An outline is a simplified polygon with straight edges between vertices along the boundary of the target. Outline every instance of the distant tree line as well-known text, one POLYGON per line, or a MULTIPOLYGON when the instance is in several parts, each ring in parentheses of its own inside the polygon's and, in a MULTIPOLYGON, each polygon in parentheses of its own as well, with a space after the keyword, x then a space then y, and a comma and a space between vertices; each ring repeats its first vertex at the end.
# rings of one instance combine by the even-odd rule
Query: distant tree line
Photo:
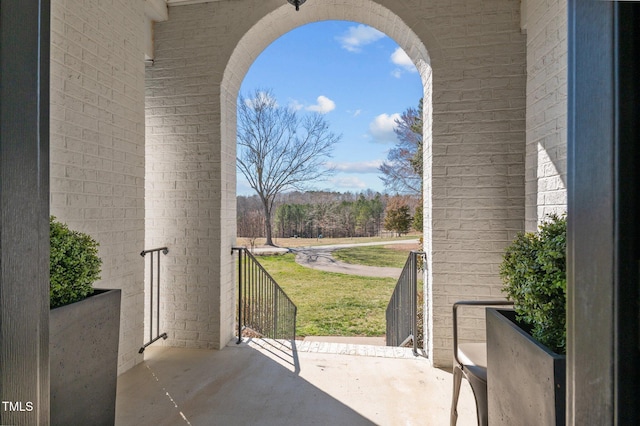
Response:
POLYGON ((354 201, 344 200, 319 203, 295 204, 284 204, 277 207, 275 219, 277 235, 281 237, 299 236, 304 237, 318 237, 323 236, 332 238, 339 237, 355 237, 380 235, 384 210, 384 203, 379 195, 372 199, 366 199, 362 194, 354 201))
MULTIPOLYGON (((272 225, 274 236, 283 238, 292 237, 314 238, 325 237, 331 238, 380 236, 383 229, 401 234, 409 231, 417 218, 412 217, 410 213, 419 213, 421 230, 421 210, 418 197, 406 196, 390 196, 369 190, 356 194, 319 191, 285 193, 278 196, 274 206, 275 213, 272 225)), ((256 196, 237 196, 238 236, 250 238, 264 237, 266 227, 261 200, 256 196)))

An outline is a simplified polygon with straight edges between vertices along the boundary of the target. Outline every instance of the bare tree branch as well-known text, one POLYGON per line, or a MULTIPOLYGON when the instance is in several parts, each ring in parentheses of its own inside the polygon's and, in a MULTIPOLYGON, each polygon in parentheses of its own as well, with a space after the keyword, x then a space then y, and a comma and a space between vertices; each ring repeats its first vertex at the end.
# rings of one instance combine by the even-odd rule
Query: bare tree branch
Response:
POLYGON ((387 159, 379 168, 383 175, 381 179, 386 187, 392 191, 401 194, 409 194, 420 195, 422 191, 422 108, 422 99, 420 101, 418 110, 409 107, 396 122, 397 126, 394 130, 398 139, 397 145, 388 152, 387 159))
POLYGON ((324 166, 326 158, 330 156, 334 146, 341 138, 329 131, 329 126, 319 113, 315 113, 300 119, 292 109, 279 106, 271 91, 256 90, 249 99, 240 95, 238 102, 238 145, 237 166, 263 202, 265 214, 267 245, 273 245, 271 237, 271 215, 275 198, 280 193, 289 189, 302 189, 310 182, 326 176, 332 172, 324 166))

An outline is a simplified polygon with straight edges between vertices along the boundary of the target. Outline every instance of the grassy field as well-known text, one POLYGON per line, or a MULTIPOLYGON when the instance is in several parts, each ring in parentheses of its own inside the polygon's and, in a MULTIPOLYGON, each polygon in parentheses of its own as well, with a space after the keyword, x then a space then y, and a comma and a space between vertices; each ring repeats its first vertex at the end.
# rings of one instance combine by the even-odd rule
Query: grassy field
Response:
POLYGON ((333 257, 346 263, 373 266, 402 268, 406 261, 410 250, 418 248, 403 244, 395 246, 368 246, 354 247, 336 250, 332 253, 333 257))
POLYGON ((396 280, 389 278, 372 278, 325 272, 304 267, 296 264, 293 254, 278 256, 263 256, 258 259, 298 307, 298 321, 297 334, 302 337, 312 335, 357 336, 381 336, 385 334, 385 311, 395 285, 396 280))

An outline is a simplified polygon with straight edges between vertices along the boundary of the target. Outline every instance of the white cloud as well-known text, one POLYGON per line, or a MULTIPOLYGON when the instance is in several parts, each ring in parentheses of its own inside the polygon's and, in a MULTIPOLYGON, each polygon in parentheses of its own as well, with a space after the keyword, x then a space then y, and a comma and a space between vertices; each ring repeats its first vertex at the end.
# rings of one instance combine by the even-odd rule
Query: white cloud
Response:
POLYGON ((320 95, 317 99, 317 104, 306 107, 307 110, 320 113, 325 114, 335 109, 335 102, 325 96, 320 95))
POLYGON ((359 178, 355 176, 338 176, 328 180, 332 184, 332 188, 339 188, 353 191, 365 189, 369 186, 359 178))
POLYGON ((415 66, 412 61, 406 53, 402 48, 398 47, 391 56, 391 59, 393 63, 402 67, 408 71, 417 72, 415 66))
POLYGON ((351 52, 360 52, 363 46, 370 44, 386 36, 385 34, 371 27, 361 24, 359 25, 350 27, 346 33, 336 38, 340 43, 341 47, 351 52))
POLYGON ((379 173, 379 167, 383 162, 380 160, 371 160, 373 161, 357 162, 330 162, 326 163, 327 167, 341 173, 379 173))
POLYGON ((396 78, 401 78, 401 77, 403 73, 401 69, 397 68, 391 72, 391 75, 396 78))
POLYGON ((304 108, 304 105, 298 101, 294 99, 289 101, 289 107, 295 111, 298 111, 304 108))
POLYGON ((407 72, 414 73, 418 71, 412 61, 406 53, 402 48, 398 47, 392 54, 390 58, 391 58, 392 63, 400 67, 392 71, 392 75, 397 78, 400 78, 403 72, 407 72))
POLYGON ((397 125, 394 120, 399 120, 401 116, 399 113, 389 114, 384 113, 377 116, 369 125, 369 133, 376 142, 385 143, 394 143, 398 141, 394 131, 397 125))

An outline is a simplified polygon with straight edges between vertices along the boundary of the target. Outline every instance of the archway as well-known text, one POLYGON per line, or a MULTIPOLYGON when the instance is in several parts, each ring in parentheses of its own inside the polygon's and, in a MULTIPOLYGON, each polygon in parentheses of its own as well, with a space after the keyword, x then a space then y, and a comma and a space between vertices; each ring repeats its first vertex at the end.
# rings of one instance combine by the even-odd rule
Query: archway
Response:
MULTIPOLYGON (((440 0, 415 8, 393 0, 306 2, 299 12, 282 0, 203 1, 190 0, 188 4, 170 7, 170 19, 155 26, 156 54, 153 66, 147 68, 145 232, 146 246, 170 246, 172 257, 166 276, 167 329, 170 345, 218 349, 231 340, 234 333, 234 258, 230 254, 236 238, 235 211, 236 98, 244 75, 260 52, 281 34, 308 23, 339 18, 369 25, 387 34, 401 46, 421 71, 425 92, 425 136, 424 165, 425 179, 424 234, 429 266, 427 297, 432 302, 430 331, 434 364, 445 365, 451 362, 451 304, 457 300, 488 298, 500 295, 501 282, 497 272, 504 248, 524 226, 526 70, 525 38, 520 31, 520 2, 515 0, 489 4, 470 0, 461 4, 440 0)), ((478 315, 465 323, 472 336, 484 334, 484 320, 478 315)))
POLYGON ((432 98, 432 73, 429 55, 425 46, 415 33, 399 18, 387 9, 373 2, 368 2, 367 7, 356 8, 345 5, 337 10, 335 16, 318 16, 323 8, 310 6, 308 14, 291 14, 291 8, 286 5, 275 10, 256 23, 242 38, 235 48, 224 71, 221 87, 221 122, 223 151, 236 153, 236 102, 241 84, 252 63, 267 46, 282 35, 300 26, 321 20, 338 19, 354 21, 376 28, 395 40, 411 59, 419 72, 423 87, 423 108, 424 188, 423 201, 424 227, 423 236, 428 268, 425 272, 424 287, 425 300, 424 313, 425 349, 429 357, 433 355, 432 322, 430 317, 432 312, 431 281, 431 192, 432 98), (373 19, 381 16, 389 16, 393 19, 373 19))

